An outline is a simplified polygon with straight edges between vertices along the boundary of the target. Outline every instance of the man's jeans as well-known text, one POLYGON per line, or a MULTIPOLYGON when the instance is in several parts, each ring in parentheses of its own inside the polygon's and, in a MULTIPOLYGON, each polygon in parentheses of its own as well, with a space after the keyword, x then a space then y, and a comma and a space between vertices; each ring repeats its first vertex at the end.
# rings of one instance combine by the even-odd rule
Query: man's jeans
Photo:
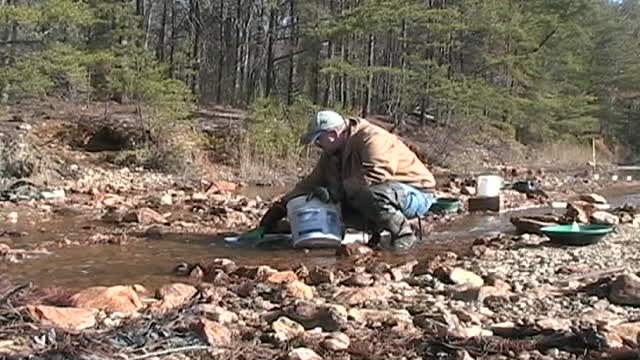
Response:
POLYGON ((424 193, 417 189, 405 184, 394 182, 388 182, 364 188, 342 204, 343 219, 346 226, 360 230, 372 232, 374 242, 378 242, 380 233, 385 230, 389 232, 391 236, 390 242, 379 244, 393 250, 408 250, 418 241, 408 220, 407 219, 425 215, 435 200, 432 194, 424 193))

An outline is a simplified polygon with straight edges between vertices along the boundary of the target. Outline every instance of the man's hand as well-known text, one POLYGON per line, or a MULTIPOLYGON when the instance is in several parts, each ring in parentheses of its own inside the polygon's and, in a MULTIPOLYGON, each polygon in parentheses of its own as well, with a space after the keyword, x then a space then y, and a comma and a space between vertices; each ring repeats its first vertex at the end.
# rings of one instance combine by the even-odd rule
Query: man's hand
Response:
POLYGON ((309 200, 315 198, 325 203, 340 203, 344 197, 344 193, 342 189, 338 186, 331 186, 327 187, 318 187, 314 188, 307 198, 309 200))

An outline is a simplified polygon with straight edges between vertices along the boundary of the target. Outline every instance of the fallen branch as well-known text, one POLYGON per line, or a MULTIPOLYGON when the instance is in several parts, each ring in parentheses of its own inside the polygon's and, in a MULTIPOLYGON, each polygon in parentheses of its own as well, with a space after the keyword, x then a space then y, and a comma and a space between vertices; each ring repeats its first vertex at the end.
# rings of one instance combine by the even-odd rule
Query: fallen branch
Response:
POLYGON ((1 296, 0 297, 0 304, 5 302, 12 296, 23 289, 31 287, 33 285, 30 283, 25 283, 27 284, 22 284, 17 286, 12 289, 11 289, 1 296))
POLYGON ((214 347, 207 345, 195 345, 191 346, 188 346, 170 349, 149 353, 142 355, 128 358, 128 360, 137 360, 144 359, 152 357, 176 353, 188 351, 201 350, 211 349, 214 347))
POLYGON ((627 268, 625 267, 617 267, 615 268, 609 269, 596 271, 584 274, 575 275, 564 279, 558 280, 557 284, 569 283, 569 282, 582 280, 591 278, 595 278, 597 279, 622 272, 627 268))

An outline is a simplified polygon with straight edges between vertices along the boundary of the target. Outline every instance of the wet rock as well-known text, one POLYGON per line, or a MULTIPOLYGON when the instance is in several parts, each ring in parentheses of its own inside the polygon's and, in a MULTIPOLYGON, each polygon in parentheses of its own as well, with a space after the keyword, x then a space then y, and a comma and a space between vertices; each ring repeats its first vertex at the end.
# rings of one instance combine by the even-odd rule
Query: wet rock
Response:
MULTIPOLYGON (((279 271, 268 266, 260 266, 258 267, 257 267, 254 274, 252 278, 253 278, 260 281, 265 281, 269 276, 278 272, 279 271)), ((248 274, 251 275, 250 271, 248 274)))
POLYGON ((414 317, 414 321, 415 325, 430 332, 435 332, 441 335, 445 335, 449 333, 451 329, 459 328, 462 327, 458 317, 445 309, 438 313, 430 312, 419 314, 414 317))
POLYGON ((196 265, 189 273, 189 277, 193 279, 200 279, 204 277, 204 270, 198 265, 196 265))
POLYGON ((205 268, 210 271, 219 269, 223 271, 227 274, 231 274, 238 270, 238 267, 235 262, 229 259, 225 258, 217 258, 205 265, 205 268))
POLYGON ((459 268, 454 268, 449 275, 449 279, 454 283, 460 285, 467 285, 473 287, 479 287, 483 285, 485 281, 481 277, 477 275, 472 272, 459 268))
POLYGON ((44 325, 53 326, 69 331, 78 331, 90 328, 96 325, 95 311, 88 309, 68 307, 61 307, 38 305, 28 305, 27 308, 28 314, 35 320, 44 325))
POLYGON ((208 188, 206 192, 209 193, 214 193, 222 191, 226 191, 231 192, 235 191, 238 187, 238 184, 224 180, 217 180, 213 182, 212 182, 210 186, 208 188))
POLYGON ((481 313, 463 309, 454 309, 453 313, 463 322, 471 323, 480 325, 487 319, 486 315, 481 313))
POLYGON ((285 341, 289 341, 305 333, 305 328, 300 324, 286 317, 279 317, 276 321, 272 323, 271 328, 285 341))
POLYGON ((590 216, 591 223, 605 225, 618 225, 620 221, 619 217, 610 213, 603 211, 596 211, 590 216))
POLYGON ((432 259, 420 261, 413 269, 413 275, 419 276, 422 275, 433 274, 441 269, 451 269, 453 263, 457 260, 458 256, 454 253, 450 252, 445 253, 437 256, 432 259))
POLYGON ((505 297, 511 295, 511 290, 510 286, 506 285, 502 285, 500 286, 484 286, 480 287, 468 288, 462 290, 454 291, 452 296, 455 300, 459 300, 467 302, 472 302, 477 301, 481 302, 490 297, 505 297))
POLYGON ((187 303, 195 296, 198 291, 195 287, 187 284, 177 283, 166 285, 160 288, 157 293, 157 297, 161 300, 151 305, 152 311, 162 312, 179 307, 187 303))
POLYGON ((125 313, 131 313, 136 312, 141 309, 143 305, 139 298, 138 294, 146 291, 143 287, 138 285, 134 286, 121 286, 103 287, 101 286, 88 288, 72 296, 71 302, 74 307, 83 308, 89 308, 120 312, 125 313))
POLYGON ((310 271, 308 276, 308 280, 311 285, 330 284, 334 283, 335 279, 334 272, 328 269, 317 267, 310 271))
POLYGON ((594 310, 590 310, 582 314, 578 319, 582 322, 590 325, 603 326, 609 324, 620 323, 624 321, 619 316, 608 311, 604 311, 595 309, 594 310))
POLYGON ((162 194, 164 195, 160 196, 159 201, 160 205, 162 205, 169 206, 173 204, 173 198, 171 194, 162 194))
POLYGON ((348 349, 350 344, 350 338, 346 334, 339 332, 333 332, 326 338, 324 340, 321 345, 325 349, 336 352, 339 351, 344 351, 348 349))
POLYGON ((620 347, 624 345, 634 347, 640 346, 640 322, 626 322, 628 323, 614 324, 610 324, 605 327, 605 332, 608 345, 612 347, 620 347))
POLYGON ((213 284, 217 286, 224 286, 228 285, 232 282, 231 279, 223 270, 219 269, 215 269, 212 273, 210 272, 205 274, 204 277, 205 281, 206 281, 213 284))
POLYGON ((572 324, 571 320, 565 319, 547 318, 546 319, 538 320, 535 324, 541 329, 546 330, 563 331, 569 331, 572 324))
POLYGON ((335 301, 340 304, 351 305, 357 305, 369 301, 383 301, 389 298, 393 295, 386 287, 378 286, 373 287, 357 288, 346 288, 340 289, 335 293, 334 298, 335 301))
POLYGON ((221 286, 217 286, 210 284, 201 284, 199 289, 200 293, 200 297, 204 302, 211 303, 218 303, 223 299, 227 297, 235 297, 235 295, 225 287, 221 286))
POLYGON ((570 202, 567 206, 567 210, 564 216, 570 221, 575 221, 581 223, 589 223, 590 216, 595 210, 595 206, 591 203, 586 202, 582 201, 577 201, 575 202, 570 202))
POLYGON ((238 315, 219 306, 212 304, 203 303, 197 305, 194 309, 198 312, 206 314, 207 318, 214 321, 224 324, 233 323, 238 321, 238 315))
POLYGON ((383 323, 395 325, 402 323, 406 323, 413 324, 413 318, 407 310, 399 310, 395 309, 389 310, 360 309, 355 308, 348 311, 349 318, 353 319, 356 323, 383 323))
POLYGON ((388 270, 391 275, 392 280, 396 281, 400 281, 410 276, 413 272, 414 267, 418 266, 418 261, 411 261, 406 263, 399 266, 394 267, 388 270))
POLYGON ((483 329, 481 326, 475 325, 477 326, 465 327, 458 327, 450 330, 450 334, 454 336, 463 338, 478 337, 493 336, 493 332, 488 330, 483 329))
POLYGON ((342 257, 355 258, 359 258, 365 256, 371 255, 375 252, 370 247, 359 243, 352 243, 350 244, 344 244, 339 247, 336 251, 336 256, 342 257))
POLYGON ((296 281, 290 282, 285 285, 283 292, 285 297, 292 297, 305 300, 309 300, 313 298, 313 288, 307 285, 300 281, 296 281))
POLYGON ((373 279, 371 275, 367 273, 356 273, 354 274, 343 281, 342 284, 348 286, 365 287, 369 286, 373 283, 373 279))
POLYGON ((322 360, 322 357, 321 357, 316 353, 312 350, 307 348, 298 348, 294 349, 288 353, 288 360, 322 360))
POLYGON ((292 282, 299 280, 297 276, 293 271, 281 271, 283 272, 267 273, 263 277, 259 277, 259 281, 260 280, 270 284, 280 284, 292 282))
POLYGON ((11 248, 7 245, 3 243, 0 243, 0 256, 4 256, 8 254, 11 250, 11 248))
POLYGON ((347 325, 348 321, 348 314, 345 306, 329 304, 319 305, 306 301, 300 301, 284 309, 286 316, 303 325, 307 329, 311 329, 316 327, 320 327, 325 331, 335 331, 340 329, 347 325))
POLYGON ((634 275, 626 274, 618 277, 611 283, 608 298, 612 303, 620 305, 625 305, 640 306, 640 278, 634 275))
POLYGON ((580 200, 590 203, 595 204, 607 204, 607 200, 605 197, 598 194, 593 193, 591 194, 584 194, 580 195, 580 200))
POLYGON ((167 219, 164 216, 149 208, 139 208, 141 209, 134 210, 124 215, 121 222, 133 222, 146 225, 157 224, 157 223, 164 224, 168 223, 167 219))
POLYGON ((232 335, 231 331, 222 324, 217 322, 202 318, 193 323, 192 328, 209 344, 215 346, 224 346, 229 345, 232 341, 232 335))

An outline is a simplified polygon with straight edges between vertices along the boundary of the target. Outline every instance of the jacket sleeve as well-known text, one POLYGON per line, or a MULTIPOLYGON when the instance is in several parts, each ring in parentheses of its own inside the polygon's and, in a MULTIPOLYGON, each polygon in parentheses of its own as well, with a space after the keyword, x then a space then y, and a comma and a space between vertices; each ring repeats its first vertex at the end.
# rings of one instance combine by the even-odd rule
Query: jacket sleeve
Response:
POLYGON ((360 188, 374 184, 382 183, 390 179, 397 169, 398 163, 398 159, 393 156, 394 142, 383 137, 376 137, 370 136, 363 139, 356 149, 355 157, 357 156, 361 167, 348 178, 343 181, 344 186, 347 196, 355 194, 360 188))
POLYGON ((290 200, 298 196, 310 193, 315 187, 322 186, 326 186, 327 182, 325 176, 328 164, 328 159, 324 156, 322 156, 316 164, 311 173, 296 184, 293 189, 283 196, 280 202, 284 205, 290 200))

